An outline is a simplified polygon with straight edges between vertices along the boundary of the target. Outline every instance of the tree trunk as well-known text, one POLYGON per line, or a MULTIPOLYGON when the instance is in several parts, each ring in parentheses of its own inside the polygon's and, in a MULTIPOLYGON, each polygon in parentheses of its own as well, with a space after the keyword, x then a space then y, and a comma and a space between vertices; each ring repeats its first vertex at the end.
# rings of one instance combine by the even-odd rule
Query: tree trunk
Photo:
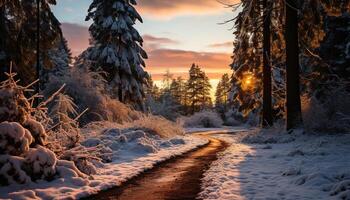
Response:
POLYGON ((298 29, 298 10, 295 9, 299 7, 298 6, 295 0, 286 0, 286 28, 285 32, 286 44, 286 71, 287 75, 286 80, 286 92, 287 100, 286 98, 287 120, 287 130, 289 130, 301 127, 303 126, 301 110, 300 91, 299 73, 300 69, 299 62, 299 52, 298 29))
MULTIPOLYGON (((5 31, 6 33, 5 26, 5 17, 6 19, 5 12, 5 6, 4 4, 1 8, 0 6, 0 54, 1 52, 5 53, 9 53, 5 51, 6 40, 5 31)), ((7 76, 6 78, 5 72, 7 72, 7 67, 9 67, 5 65, 7 65, 6 58, 0 60, 0 81, 2 81, 6 80, 7 76)), ((6 56, 7 58, 7 55, 6 56)))
POLYGON ((36 63, 36 69, 37 77, 35 77, 39 80, 37 84, 36 93, 39 93, 40 91, 40 70, 41 72, 40 63, 40 0, 37 0, 37 31, 36 40, 37 44, 36 49, 37 58, 36 63))
POLYGON ((270 30, 271 22, 271 13, 272 5, 270 0, 263 0, 263 21, 264 19, 263 28, 263 82, 263 117, 262 124, 264 128, 269 127, 273 125, 272 106, 272 88, 271 81, 272 83, 271 68, 271 63, 270 59, 271 51, 271 28, 270 30))
MULTIPOLYGON (((38 81, 36 84, 35 93, 38 94, 40 93, 41 85, 40 75, 41 71, 40 60, 40 0, 36 0, 36 13, 37 11, 36 22, 36 43, 36 78, 38 81)), ((38 106, 39 104, 39 98, 36 98, 34 102, 34 106, 38 106)))

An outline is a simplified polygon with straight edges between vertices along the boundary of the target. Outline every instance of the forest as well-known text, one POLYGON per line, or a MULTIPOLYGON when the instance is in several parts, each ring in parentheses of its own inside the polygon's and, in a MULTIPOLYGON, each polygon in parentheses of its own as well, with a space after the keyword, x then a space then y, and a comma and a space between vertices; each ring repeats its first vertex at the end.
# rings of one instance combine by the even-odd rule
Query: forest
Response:
POLYGON ((128 0, 75 0, 0 0, 0 199, 209 199, 350 199, 350 0, 232 0, 224 1, 208 0, 201 2, 186 1, 128 0), (222 43, 215 45, 211 52, 202 44, 203 40, 218 40, 220 34, 228 34, 230 54, 221 52, 222 43), (75 29, 67 30, 66 24, 84 29, 89 38, 85 46, 82 35, 70 39, 75 29), (209 31, 201 35, 194 35, 202 26, 194 23, 200 19, 209 31), (229 64, 222 66, 218 59, 219 55, 224 55, 229 64), (230 17, 220 21, 214 21, 219 14, 230 17), (73 12, 83 15, 78 23, 73 12), (77 53, 75 43, 85 47, 77 53), (213 26, 218 35, 209 36, 213 26), (163 24, 173 22, 174 30, 163 24), (167 68, 162 65, 157 59, 166 61, 167 68))

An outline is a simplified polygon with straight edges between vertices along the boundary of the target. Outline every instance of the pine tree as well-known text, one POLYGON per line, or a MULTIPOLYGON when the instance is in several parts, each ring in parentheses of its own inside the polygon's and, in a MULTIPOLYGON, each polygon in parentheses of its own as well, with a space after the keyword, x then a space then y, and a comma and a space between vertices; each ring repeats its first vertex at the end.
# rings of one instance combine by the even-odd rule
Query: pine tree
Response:
POLYGON ((58 43, 56 47, 50 50, 49 50, 48 54, 53 66, 52 69, 48 70, 44 73, 45 77, 43 78, 47 78, 51 75, 59 76, 63 76, 64 74, 69 73, 70 64, 72 63, 72 55, 71 51, 68 46, 67 40, 63 37, 62 37, 60 42, 58 43))
POLYGON ((230 79, 228 74, 224 74, 221 79, 217 86, 215 94, 215 106, 218 113, 220 113, 223 118, 224 118, 226 112, 228 111, 229 95, 231 87, 230 79))
POLYGON ((86 20, 93 20, 93 24, 89 28, 93 41, 92 45, 87 51, 87 59, 91 61, 94 71, 101 69, 107 73, 105 77, 112 89, 114 96, 118 97, 121 102, 137 104, 141 107, 144 96, 143 84, 147 84, 148 75, 142 68, 146 66, 143 60, 147 58, 147 54, 142 48, 143 39, 133 26, 137 20, 142 22, 142 18, 133 6, 137 4, 135 0, 94 0, 89 8, 86 20))
POLYGON ((262 10, 261 1, 257 0, 244 0, 241 2, 242 10, 235 19, 235 30, 234 34, 236 38, 234 42, 233 62, 231 65, 233 72, 231 79, 232 85, 232 89, 230 97, 233 106, 235 106, 234 110, 242 115, 244 119, 249 121, 253 124, 257 124, 260 116, 262 101, 262 72, 263 68, 262 61, 262 49, 263 43, 261 39, 263 31, 262 28, 262 10))
POLYGON ((286 0, 286 28, 285 32, 286 36, 286 72, 287 76, 286 91, 287 100, 286 98, 287 126, 287 130, 297 128, 302 126, 301 102, 300 97, 300 88, 299 75, 300 77, 299 68, 300 68, 299 61, 299 50, 298 27, 298 11, 295 9, 298 8, 298 4, 293 0, 286 0))
POLYGON ((7 79, 5 72, 8 72, 8 66, 10 66, 10 62, 13 62, 13 67, 16 72, 16 67, 17 59, 19 59, 17 48, 17 39, 18 41, 17 34, 25 17, 24 15, 20 0, 2 0, 0 3, 0 81, 3 81, 7 79))
POLYGON ((172 75, 170 71, 168 68, 163 76, 162 85, 163 83, 163 89, 167 91, 171 90, 170 89, 171 84, 173 79, 173 73, 172 75))
POLYGON ((29 83, 40 77, 44 76, 46 71, 52 69, 54 66, 49 55, 49 50, 56 48, 62 37, 62 33, 59 22, 52 12, 50 6, 56 4, 56 0, 39 0, 39 9, 40 11, 38 15, 37 0, 28 0, 26 1, 21 1, 21 3, 25 17, 21 28, 18 32, 18 43, 17 50, 19 59, 16 63, 22 67, 17 70, 21 78, 25 83, 29 83), (40 57, 40 70, 36 69, 38 52, 40 57), (38 21, 38 16, 39 16, 40 30, 38 31, 37 25, 38 21), (39 42, 37 33, 39 35, 39 42))
POLYGON ((170 92, 172 96, 173 96, 177 103, 183 106, 187 105, 186 104, 185 100, 186 90, 186 83, 182 77, 177 77, 175 80, 174 78, 170 85, 170 92))
POLYGON ((209 79, 206 75, 204 71, 202 71, 200 67, 198 65, 192 64, 192 65, 189 71, 189 78, 187 82, 187 93, 190 110, 190 113, 193 114, 203 109, 211 107, 212 105, 210 94, 211 85, 210 84, 209 79))

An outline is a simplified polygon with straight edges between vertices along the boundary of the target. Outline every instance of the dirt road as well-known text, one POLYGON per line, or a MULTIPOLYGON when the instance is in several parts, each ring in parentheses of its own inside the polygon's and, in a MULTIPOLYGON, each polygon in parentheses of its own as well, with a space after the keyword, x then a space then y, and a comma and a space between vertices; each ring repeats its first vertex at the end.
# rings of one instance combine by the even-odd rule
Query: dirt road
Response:
POLYGON ((88 199, 99 200, 97 199, 106 200, 110 199, 117 200, 188 200, 195 199, 200 190, 201 178, 203 177, 203 173, 207 170, 212 162, 216 160, 219 153, 226 149, 228 145, 226 142, 207 136, 201 136, 204 137, 208 137, 210 143, 198 149, 188 153, 165 162, 148 171, 137 177, 136 177, 125 183, 120 187, 112 189, 102 192, 97 195, 89 197, 88 199))

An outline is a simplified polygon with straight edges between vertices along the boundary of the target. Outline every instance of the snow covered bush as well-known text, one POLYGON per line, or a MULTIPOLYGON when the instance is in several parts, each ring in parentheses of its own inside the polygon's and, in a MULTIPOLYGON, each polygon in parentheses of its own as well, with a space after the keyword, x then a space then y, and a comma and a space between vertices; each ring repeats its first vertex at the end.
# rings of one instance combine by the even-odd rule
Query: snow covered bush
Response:
POLYGON ((0 154, 8 154, 16 156, 18 156, 29 151, 29 145, 33 142, 33 138, 31 134, 28 130, 23 128, 19 123, 15 122, 3 122, 1 123, 0 124, 0 154))
POLYGON ((80 123, 84 125, 96 121, 111 121, 121 123, 138 119, 138 112, 131 109, 131 108, 115 99, 112 99, 106 92, 106 84, 101 74, 88 70, 88 64, 84 63, 75 65, 69 72, 62 76, 52 76, 49 83, 46 85, 45 96, 49 96, 59 89, 65 83, 64 94, 69 96, 76 105, 76 110, 79 114, 88 108, 89 109, 79 120, 80 123))
POLYGON ((33 180, 43 179, 48 180, 53 179, 53 178, 56 173, 56 164, 57 160, 56 156, 53 152, 48 149, 41 146, 37 146, 36 148, 31 148, 25 155, 24 167, 26 172, 32 179, 33 180))
POLYGON ((18 183, 19 184, 30 183, 31 181, 44 180, 48 181, 54 179, 57 174, 56 168, 57 160, 55 153, 45 147, 47 144, 47 133, 40 121, 39 123, 33 114, 38 112, 45 116, 45 109, 40 105, 36 108, 32 108, 31 104, 24 94, 28 87, 20 87, 14 79, 15 74, 10 72, 7 80, 0 83, 0 168, 0 186, 18 183), (44 110, 39 112, 40 108, 44 110))
POLYGON ((179 116, 180 116, 179 111, 181 107, 174 99, 169 93, 165 93, 165 94, 161 96, 158 101, 152 98, 154 97, 148 96, 146 99, 146 103, 145 103, 148 110, 151 114, 161 116, 169 120, 175 121, 179 116))
POLYGON ((49 110, 49 115, 52 120, 51 132, 49 140, 54 141, 63 147, 70 148, 74 147, 79 142, 80 136, 80 129, 77 121, 80 116, 85 113, 79 114, 76 110, 77 107, 74 102, 72 98, 65 94, 61 93, 56 96, 54 100, 48 104, 49 110))
POLYGON ((197 113, 196 113, 193 115, 188 117, 184 117, 180 118, 180 121, 182 121, 184 125, 184 127, 188 127, 207 128, 218 128, 222 127, 223 123, 222 119, 221 118, 218 113, 210 111, 202 111, 197 113))
POLYGON ((232 109, 230 110, 224 114, 225 116, 224 124, 228 126, 237 126, 243 124, 243 117, 240 113, 235 110, 232 109))
POLYGON ((350 133, 350 93, 345 90, 346 89, 334 89, 333 91, 329 91, 325 99, 321 101, 313 97, 302 97, 302 103, 303 117, 306 128, 311 131, 326 132, 333 132, 337 133, 341 132, 350 133))

